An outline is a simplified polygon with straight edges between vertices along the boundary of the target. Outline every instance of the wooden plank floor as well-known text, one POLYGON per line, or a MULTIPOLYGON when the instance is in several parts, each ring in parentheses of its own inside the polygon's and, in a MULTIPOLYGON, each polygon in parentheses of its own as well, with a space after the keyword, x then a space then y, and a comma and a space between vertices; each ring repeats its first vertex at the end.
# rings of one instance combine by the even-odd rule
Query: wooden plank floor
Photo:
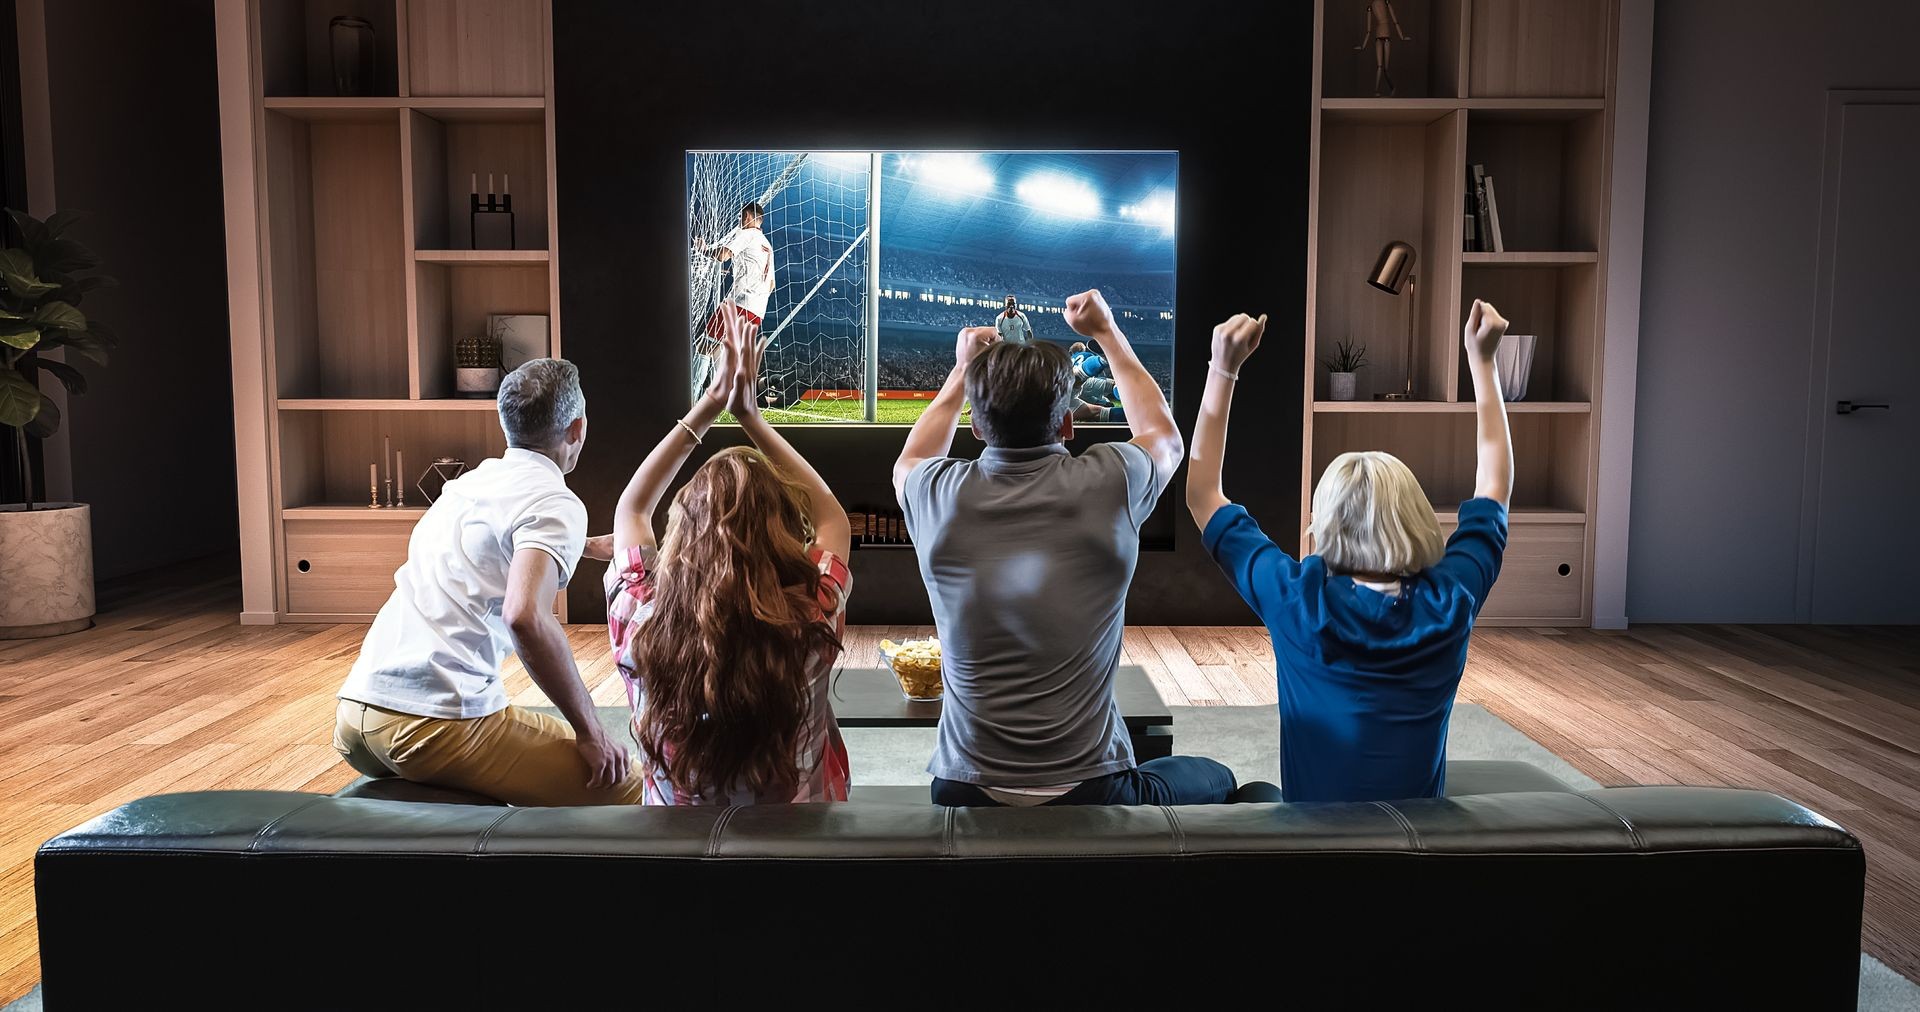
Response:
MULTIPOLYGON (((1920 978, 1920 630, 1783 627, 1645 627, 1621 634, 1578 630, 1486 630, 1477 634, 1461 698, 1478 702, 1602 783, 1726 784, 1767 788, 1821 810, 1863 837, 1870 860, 1864 948, 1910 978, 1920 978)), ((150 793, 215 788, 334 790, 352 777, 329 746, 335 690, 358 649, 362 626, 238 627, 238 588, 227 562, 102 587, 100 624, 88 632, 51 640, 0 642, 0 1003, 26 992, 38 977, 30 858, 42 840, 127 800, 150 793)), ((1185 705, 1273 705, 1273 662, 1263 630, 1250 628, 1129 627, 1123 660, 1144 666, 1170 702, 1185 705)), ((585 676, 603 705, 623 700, 602 628, 578 625, 568 630, 585 676)), ((924 627, 875 627, 850 629, 847 656, 854 665, 871 664, 880 638, 925 635, 924 627)), ((545 702, 524 673, 515 671, 508 686, 520 703, 545 702)))

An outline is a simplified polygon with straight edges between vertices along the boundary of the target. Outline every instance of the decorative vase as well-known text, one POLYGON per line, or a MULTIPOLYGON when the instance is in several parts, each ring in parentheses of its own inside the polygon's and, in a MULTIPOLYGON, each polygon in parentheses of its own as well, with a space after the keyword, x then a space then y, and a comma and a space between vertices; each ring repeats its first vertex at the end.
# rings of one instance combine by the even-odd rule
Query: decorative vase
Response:
POLYGON ((372 89, 375 75, 376 46, 373 27, 366 19, 352 16, 339 16, 331 19, 329 31, 333 80, 336 95, 346 97, 368 95, 372 89))
POLYGON ((90 628, 95 611, 90 516, 90 506, 79 503, 38 503, 32 511, 19 504, 0 506, 0 589, 0 639, 20 639, 58 635, 90 628))
POLYGON ((1352 372, 1329 372, 1329 388, 1331 401, 1351 401, 1355 399, 1357 374, 1352 372))
POLYGON ((1496 349, 1495 360, 1503 396, 1506 401, 1522 401, 1527 393, 1529 375, 1538 339, 1537 335, 1505 334, 1496 349))

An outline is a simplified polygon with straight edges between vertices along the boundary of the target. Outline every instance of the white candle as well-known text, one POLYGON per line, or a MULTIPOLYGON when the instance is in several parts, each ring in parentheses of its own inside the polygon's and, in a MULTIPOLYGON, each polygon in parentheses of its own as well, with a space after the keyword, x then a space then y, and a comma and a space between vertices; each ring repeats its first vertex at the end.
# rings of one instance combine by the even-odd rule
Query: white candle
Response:
POLYGON ((392 472, 391 468, 392 454, 390 436, 383 436, 383 463, 388 467, 386 478, 390 482, 392 478, 392 472))
POLYGON ((471 175, 470 184, 470 192, 477 195, 478 191, 477 184, 477 172, 471 175))
POLYGON ((503 174, 502 185, 502 195, 510 195, 510 175, 503 174))
POLYGON ((496 192, 494 188, 494 177, 491 172, 489 175, 489 185, 487 193, 490 199, 493 197, 496 192))
POLYGON ((378 484, 377 465, 370 462, 369 469, 370 473, 369 477, 370 483, 370 489, 377 497, 378 484))
MULTIPOLYGON (((401 488, 403 488, 405 477, 405 470, 401 451, 396 450, 394 458, 395 462, 395 470, 400 476, 401 488)), ((403 494, 403 490, 400 494, 403 494)))

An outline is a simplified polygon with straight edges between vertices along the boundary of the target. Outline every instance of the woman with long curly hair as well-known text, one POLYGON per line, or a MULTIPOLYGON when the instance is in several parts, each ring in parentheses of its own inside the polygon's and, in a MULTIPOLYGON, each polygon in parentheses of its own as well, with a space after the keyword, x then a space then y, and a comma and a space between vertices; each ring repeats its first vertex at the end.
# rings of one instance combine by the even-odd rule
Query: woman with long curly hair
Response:
POLYGON ((845 512, 819 474, 761 416, 754 396, 760 354, 745 332, 728 332, 708 389, 641 464, 623 492, 614 520, 614 561, 607 574, 610 630, 615 656, 628 688, 649 804, 750 804, 846 800, 849 762, 829 701, 830 673, 839 654, 851 577, 845 561, 851 536, 845 512), (652 518, 667 486, 723 409, 731 412, 756 446, 723 449, 701 466, 671 502, 664 537, 656 541, 652 518))

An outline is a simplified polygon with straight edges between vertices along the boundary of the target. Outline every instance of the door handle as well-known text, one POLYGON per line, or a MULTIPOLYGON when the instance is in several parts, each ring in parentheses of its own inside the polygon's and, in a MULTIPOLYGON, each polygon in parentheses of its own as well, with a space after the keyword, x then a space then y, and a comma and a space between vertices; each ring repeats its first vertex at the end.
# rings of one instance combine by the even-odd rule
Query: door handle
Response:
POLYGON ((1851 414, 1861 410, 1870 409, 1883 409, 1890 410, 1890 404, 1884 403, 1858 403, 1847 400, 1836 401, 1836 414, 1843 415, 1851 414))

